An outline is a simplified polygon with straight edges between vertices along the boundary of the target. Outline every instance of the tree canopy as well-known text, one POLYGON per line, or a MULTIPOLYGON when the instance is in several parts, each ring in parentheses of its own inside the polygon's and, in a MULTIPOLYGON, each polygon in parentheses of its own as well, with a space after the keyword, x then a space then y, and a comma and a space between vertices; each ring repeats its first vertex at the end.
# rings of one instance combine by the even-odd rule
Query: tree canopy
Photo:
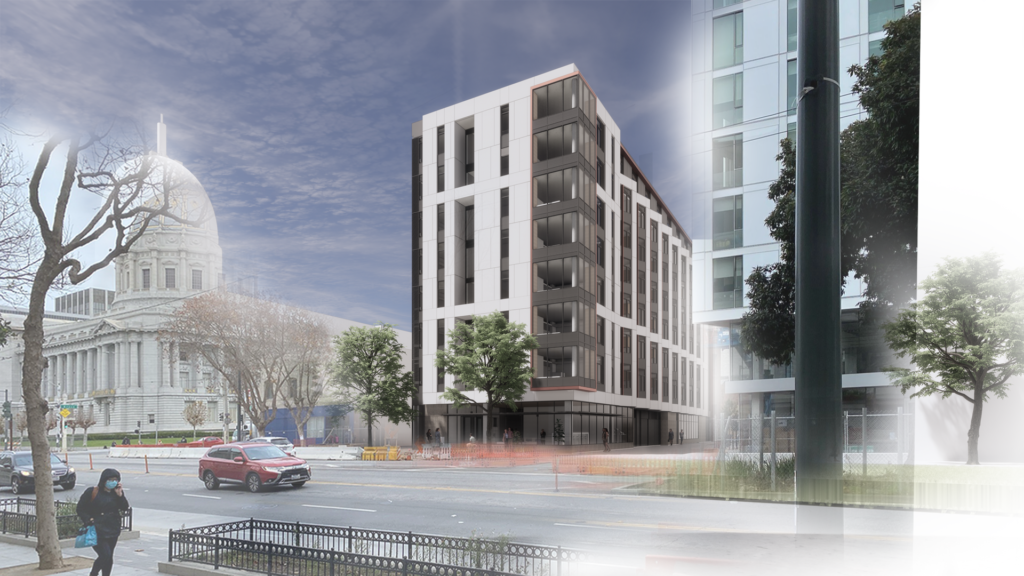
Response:
MULTIPOLYGON (((841 135, 841 250, 843 282, 851 271, 867 285, 861 307, 872 313, 906 304, 914 295, 916 287, 918 151, 920 52, 920 7, 915 7, 905 17, 887 23, 882 55, 869 57, 865 65, 854 65, 849 72, 856 77, 854 88, 868 117, 851 124, 841 135)), ((748 288, 749 308, 742 318, 741 341, 745 350, 778 365, 790 363, 795 347, 795 203, 796 159, 795 144, 786 139, 780 143, 780 176, 770 187, 768 197, 776 204, 765 221, 771 237, 780 243, 780 260, 772 265, 756 267, 745 281, 748 288)))
MULTIPOLYGON (((508 321, 501 312, 495 311, 488 315, 475 317, 471 323, 457 323, 454 329, 450 331, 444 348, 438 350, 435 365, 446 373, 452 374, 467 392, 479 391, 485 395, 485 401, 481 402, 454 387, 445 388, 443 396, 459 407, 466 404, 482 405, 489 421, 495 408, 500 404, 516 411, 518 402, 528 390, 533 376, 530 361, 530 352, 538 346, 536 339, 527 332, 525 325, 508 321)), ((491 426, 485 425, 483 442, 488 442, 488 431, 491 426)))
POLYGON ((398 340, 398 335, 393 325, 382 323, 372 327, 353 326, 334 339, 335 357, 333 368, 333 379, 343 399, 362 415, 367 427, 367 446, 373 445, 373 425, 382 417, 394 423, 411 422, 415 413, 410 401, 417 390, 411 371, 405 371, 402 360, 404 348, 398 340))
POLYGON ((971 427, 968 432, 968 464, 978 464, 977 448, 983 405, 991 396, 1002 398, 1006 396, 1011 377, 1024 374, 1024 269, 1004 271, 998 258, 991 253, 980 257, 964 259, 947 259, 922 285, 925 295, 921 301, 910 305, 893 320, 884 325, 886 341, 898 357, 908 357, 916 368, 887 368, 890 380, 905 393, 912 392, 912 397, 939 394, 944 398, 956 395, 973 404, 971 427))

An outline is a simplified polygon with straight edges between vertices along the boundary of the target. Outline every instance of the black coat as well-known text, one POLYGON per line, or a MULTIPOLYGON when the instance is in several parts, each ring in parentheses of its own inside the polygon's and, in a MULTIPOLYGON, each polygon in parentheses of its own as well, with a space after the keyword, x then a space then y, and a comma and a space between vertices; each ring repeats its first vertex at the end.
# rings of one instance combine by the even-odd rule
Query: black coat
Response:
POLYGON ((121 531, 121 510, 129 510, 129 504, 125 496, 118 496, 112 491, 107 491, 99 487, 85 491, 80 498, 76 510, 77 514, 85 525, 95 524, 98 538, 118 538, 121 531))

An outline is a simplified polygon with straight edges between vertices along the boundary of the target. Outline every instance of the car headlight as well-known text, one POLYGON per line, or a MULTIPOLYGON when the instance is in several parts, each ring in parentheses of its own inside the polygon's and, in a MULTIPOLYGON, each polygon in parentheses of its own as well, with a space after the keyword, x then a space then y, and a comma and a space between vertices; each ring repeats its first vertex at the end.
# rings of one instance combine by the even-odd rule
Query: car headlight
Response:
POLYGON ((265 466, 262 468, 266 471, 279 474, 285 469, 282 467, 273 467, 265 466))
POLYGON ((68 473, 69 474, 73 474, 75 472, 74 468, 69 468, 68 473))
POLYGON ((26 471, 24 470, 19 473, 23 476, 32 476, 34 472, 30 471, 26 471))

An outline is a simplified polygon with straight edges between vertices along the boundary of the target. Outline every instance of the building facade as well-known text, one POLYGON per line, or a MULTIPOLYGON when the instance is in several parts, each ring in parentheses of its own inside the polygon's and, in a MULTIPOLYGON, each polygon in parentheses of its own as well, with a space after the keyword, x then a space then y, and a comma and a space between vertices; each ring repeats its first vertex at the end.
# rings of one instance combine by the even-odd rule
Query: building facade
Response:
MULTIPOLYGON (((780 167, 777 158, 783 138, 796 139, 797 70, 797 0, 694 0, 693 5, 692 66, 692 136, 689 169, 691 179, 695 276, 695 320, 714 332, 713 359, 717 390, 724 394, 721 408, 741 418, 754 417, 773 409, 781 416, 792 415, 794 383, 791 367, 770 364, 744 351, 740 345, 740 320, 749 303, 744 282, 755 268, 779 261, 779 245, 770 235, 764 221, 775 205, 768 197, 769 186, 778 178, 780 167)), ((844 410, 894 413, 906 402, 880 370, 892 362, 878 330, 865 325, 857 311, 864 290, 860 280, 848 276, 842 302, 842 335, 844 410)), ((841 130, 866 115, 852 91, 854 80, 846 71, 881 51, 884 23, 904 15, 904 0, 838 0, 839 12, 841 88, 840 105, 841 130)))
POLYGON ((664 444, 669 429, 689 442, 705 438, 709 406, 705 362, 708 346, 692 323, 692 242, 621 143, 620 129, 575 65, 570 65, 422 116, 412 127, 413 370, 420 391, 417 435, 440 427, 447 441, 458 442, 480 437, 488 424, 492 440, 510 427, 528 442, 560 436, 566 445, 600 445, 605 427, 616 445, 664 444), (470 405, 457 410, 441 396, 445 388, 460 385, 433 365, 436 353, 455 324, 497 310, 526 327, 540 343, 532 358, 534 378, 517 411, 507 410, 487 424, 480 409, 470 405))
MULTIPOLYGON (((70 418, 95 420, 88 433, 126 433, 139 428, 144 433, 192 430, 181 414, 188 404, 203 401, 208 411, 204 430, 221 430, 226 415, 236 421, 238 412, 236 400, 220 374, 202 360, 187 358, 161 330, 186 298, 219 288, 245 293, 256 285, 250 277, 229 287, 224 282, 217 224, 211 201, 199 180, 183 165, 165 156, 165 131, 162 121, 158 126, 159 149, 152 159, 160 177, 167 176, 178 196, 173 203, 177 218, 154 219, 128 252, 115 259, 115 289, 111 291, 90 288, 55 298, 55 312, 47 312, 44 321, 46 367, 42 382, 42 394, 54 409, 59 405, 74 405, 70 418)), ((8 390, 17 412, 23 407, 21 380, 23 345, 20 337, 25 311, 4 309, 3 318, 11 321, 15 332, 7 345, 0 349, 0 390, 8 390)), ((356 437, 365 428, 356 414, 346 428, 330 427, 321 408, 306 426, 321 442, 326 435, 356 437)), ((333 337, 352 327, 368 325, 315 313, 333 337)), ((399 441, 410 436, 407 424, 386 428, 399 441)), ((408 350, 411 344, 411 333, 397 330, 400 343, 408 350)), ((274 430, 296 439, 297 432, 279 427, 274 430)), ((324 404, 334 402, 326 393, 324 404)))

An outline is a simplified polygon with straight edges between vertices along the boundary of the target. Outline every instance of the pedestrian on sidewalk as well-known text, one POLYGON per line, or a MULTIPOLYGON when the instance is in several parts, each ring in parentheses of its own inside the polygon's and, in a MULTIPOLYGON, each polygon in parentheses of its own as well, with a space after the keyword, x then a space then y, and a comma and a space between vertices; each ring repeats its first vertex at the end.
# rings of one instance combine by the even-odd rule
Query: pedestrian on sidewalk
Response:
POLYGON ((607 428, 603 428, 603 434, 604 452, 610 452, 610 447, 609 443, 610 437, 609 431, 607 428))
POLYGON ((113 564, 113 554, 121 532, 121 511, 129 509, 129 504, 124 495, 119 472, 113 468, 103 470, 97 486, 84 492, 79 499, 76 512, 85 526, 95 526, 97 543, 93 548, 97 556, 89 576, 110 576, 113 564))
POLYGON ((431 444, 433 443, 432 434, 431 430, 428 428, 426 431, 426 440, 427 444, 431 444))
POLYGON ((546 444, 546 433, 545 429, 542 428, 540 434, 540 443, 542 444, 546 444))
POLYGON ((668 445, 671 446, 673 445, 673 430, 670 428, 668 432, 668 445))
POLYGON ((441 432, 439 427, 438 426, 435 430, 435 435, 434 440, 436 445, 440 446, 442 442, 441 441, 441 432))

